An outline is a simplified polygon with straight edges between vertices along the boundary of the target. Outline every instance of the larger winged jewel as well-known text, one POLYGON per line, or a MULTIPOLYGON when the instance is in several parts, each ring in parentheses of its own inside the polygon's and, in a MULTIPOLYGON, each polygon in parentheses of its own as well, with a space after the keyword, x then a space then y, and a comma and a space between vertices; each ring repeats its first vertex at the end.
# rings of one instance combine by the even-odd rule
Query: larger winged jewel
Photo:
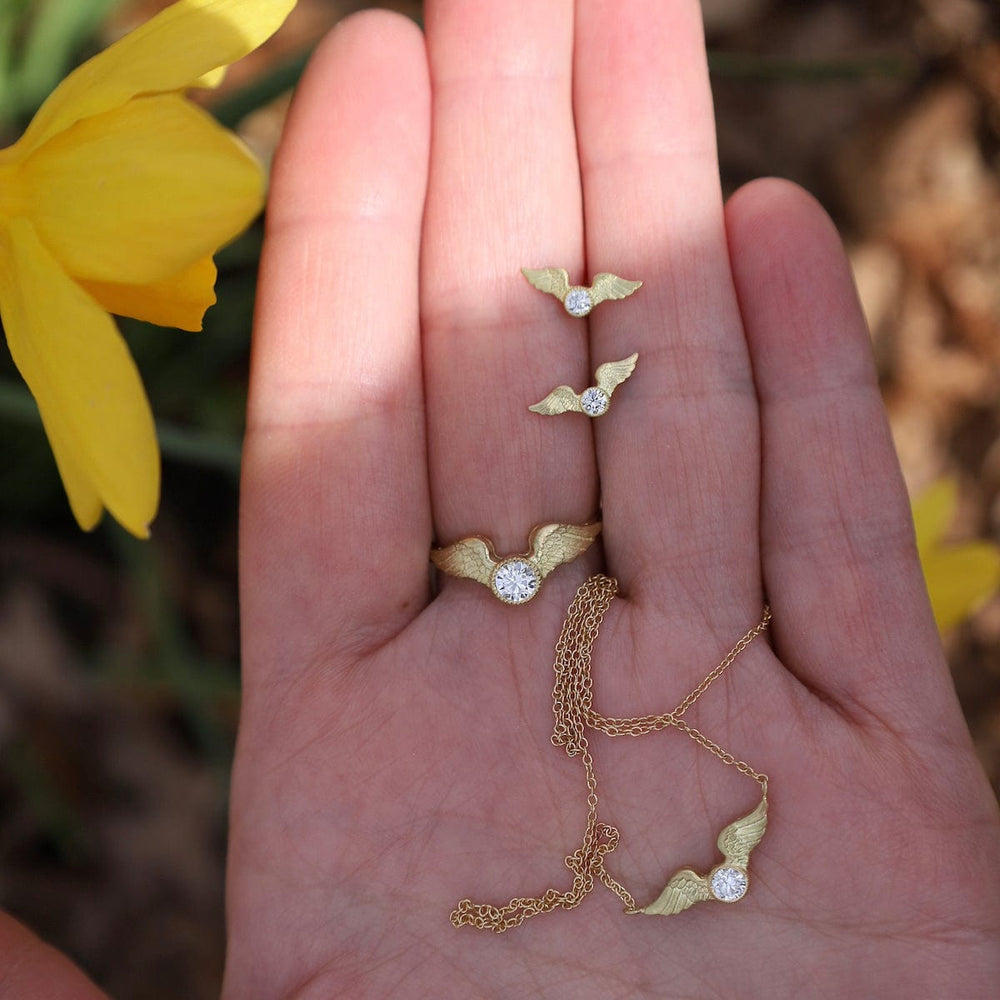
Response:
POLYGON ((637 912, 651 915, 670 915, 678 913, 700 902, 714 900, 727 903, 736 902, 744 896, 748 887, 748 865, 751 852, 760 842, 766 830, 767 816, 766 792, 757 806, 751 813, 739 818, 722 830, 717 842, 725 860, 706 875, 701 875, 690 869, 679 870, 669 880, 665 888, 653 903, 637 912))
POLYGON ((537 526, 529 533, 529 552, 499 558, 491 541, 483 536, 474 535, 442 548, 431 549, 430 559, 438 569, 451 575, 471 579, 489 587, 497 598, 508 604, 524 604, 536 595, 544 578, 558 566, 574 559, 585 551, 601 531, 601 522, 582 525, 549 524, 537 526))

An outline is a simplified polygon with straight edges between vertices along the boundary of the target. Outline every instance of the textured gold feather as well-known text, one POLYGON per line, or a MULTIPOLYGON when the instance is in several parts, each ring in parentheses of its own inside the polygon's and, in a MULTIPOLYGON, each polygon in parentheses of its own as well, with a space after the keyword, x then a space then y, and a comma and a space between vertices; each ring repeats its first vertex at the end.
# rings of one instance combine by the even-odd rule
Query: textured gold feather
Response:
POLYGON ((650 915, 672 915, 683 911, 696 903, 708 900, 712 898, 707 877, 701 876, 689 869, 682 869, 673 875, 660 895, 653 903, 643 909, 642 913, 650 915))
POLYGON ((767 800, 765 795, 752 812, 736 820, 722 831, 716 843, 724 856, 727 865, 734 865, 745 870, 749 862, 750 853, 760 842, 766 830, 767 820, 767 800))
MULTIPOLYGON (((725 859, 724 865, 735 867, 747 872, 751 852, 759 844, 765 833, 767 818, 767 799, 765 793, 756 808, 751 812, 739 818, 723 829, 718 838, 717 844, 725 859)), ((715 899, 710 886, 710 876, 703 876, 689 869, 681 869, 671 876, 665 888, 654 902, 637 912, 653 915, 669 915, 677 913, 699 902, 715 899)))
POLYGON ((548 394, 543 400, 528 407, 530 411, 545 415, 556 415, 566 412, 583 412, 580 397, 569 385, 561 385, 548 394))
POLYGON ((609 273, 600 273, 594 277, 590 289, 589 288, 594 306, 605 300, 619 300, 630 296, 642 285, 642 281, 631 281, 609 273))
MULTIPOLYGON (((530 411, 545 415, 556 415, 566 412, 587 412, 582 405, 582 393, 576 393, 570 386, 560 385, 539 402, 528 407, 530 411)), ((596 387, 601 389, 610 398, 616 387, 629 378, 634 371, 638 357, 637 352, 624 360, 604 363, 595 372, 596 387)))
POLYGON ((597 387, 601 388, 610 396, 618 386, 629 378, 634 371, 638 357, 638 353, 634 353, 627 358, 617 361, 607 362, 598 367, 595 373, 595 379, 597 387))
POLYGON ((431 550, 430 559, 438 569, 452 576, 468 578, 489 586, 494 571, 499 564, 493 545, 489 540, 481 536, 471 536, 446 547, 431 550))
POLYGON ((568 272, 562 268, 550 268, 538 269, 522 268, 522 273, 529 282, 540 291, 553 295, 563 301, 570 287, 568 272))
POLYGON ((531 555, 543 578, 558 566, 574 559, 588 549, 601 530, 601 521, 583 525, 550 524, 534 528, 529 537, 531 555))

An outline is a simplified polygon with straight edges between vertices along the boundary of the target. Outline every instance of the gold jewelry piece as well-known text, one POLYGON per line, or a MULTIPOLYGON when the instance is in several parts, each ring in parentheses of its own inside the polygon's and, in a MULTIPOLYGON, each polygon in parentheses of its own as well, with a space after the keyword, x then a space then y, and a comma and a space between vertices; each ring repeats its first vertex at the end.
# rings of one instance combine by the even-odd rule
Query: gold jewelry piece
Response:
POLYGON ((472 579, 489 587, 497 598, 505 603, 515 605, 528 602, 537 594, 545 577, 560 565, 576 558, 588 549, 601 530, 601 521, 582 525, 547 524, 534 527, 528 537, 529 552, 498 558, 491 540, 476 534, 445 547, 431 550, 430 559, 438 569, 450 575, 472 579))
POLYGON ((717 844, 725 859, 724 863, 715 867, 706 877, 688 869, 679 870, 671 877, 662 893, 654 902, 639 912, 650 915, 679 913, 698 902, 714 899, 726 903, 736 902, 744 896, 748 888, 748 864, 751 851, 757 846, 765 833, 767 821, 767 800, 765 791, 758 806, 750 813, 738 819, 724 829, 718 839, 717 844))
POLYGON ((528 407, 530 411, 546 415, 557 415, 568 411, 584 413, 593 418, 603 415, 609 408, 611 395, 617 387, 632 375, 639 355, 635 353, 623 360, 605 363, 598 367, 595 373, 596 385, 587 388, 579 395, 568 385, 560 385, 538 403, 528 407))
POLYGON ((590 287, 570 285, 568 273, 564 268, 550 268, 538 269, 522 268, 522 273, 534 287, 559 299, 568 313, 577 318, 587 316, 595 306, 606 300, 619 300, 630 296, 642 285, 642 281, 631 281, 609 273, 600 273, 595 276, 590 287))
POLYGON ((750 643, 768 627, 772 615, 766 606, 761 621, 744 635, 703 681, 671 712, 659 715, 617 719, 603 716, 594 711, 590 656, 602 622, 617 591, 617 580, 600 574, 588 579, 577 592, 568 611, 555 649, 553 703, 555 722, 551 742, 564 748, 569 757, 580 756, 586 779, 588 811, 582 846, 564 860, 574 877, 569 890, 549 889, 540 897, 516 897, 501 906, 462 900, 450 916, 455 927, 468 925, 501 933, 537 914, 577 906, 599 881, 624 901, 626 913, 673 914, 703 900, 736 901, 746 893, 748 857, 763 836, 766 825, 767 776, 754 770, 683 720, 682 716, 727 669, 750 643), (616 827, 598 821, 597 779, 585 729, 591 728, 612 736, 639 736, 672 726, 679 729, 729 766, 733 766, 762 785, 762 800, 755 810, 726 827, 717 841, 726 861, 704 877, 686 869, 674 874, 657 900, 645 908, 638 907, 632 894, 605 869, 605 857, 616 849, 621 837, 616 827))

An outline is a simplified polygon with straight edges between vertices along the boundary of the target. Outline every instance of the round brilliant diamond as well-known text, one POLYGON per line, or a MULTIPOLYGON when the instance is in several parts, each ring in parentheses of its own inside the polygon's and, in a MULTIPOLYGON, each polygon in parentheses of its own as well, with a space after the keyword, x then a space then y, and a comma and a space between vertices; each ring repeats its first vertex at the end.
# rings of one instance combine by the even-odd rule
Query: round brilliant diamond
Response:
POLYGON ((495 572, 492 583, 494 593, 503 601, 510 604, 519 604, 524 603, 534 597, 538 590, 540 581, 537 571, 526 561, 519 559, 513 559, 502 562, 495 572))
POLYGON ((710 881, 711 892, 716 899, 723 902, 734 902, 742 898, 747 891, 748 883, 747 874, 736 868, 723 866, 718 868, 712 873, 710 881))
POLYGON ((609 406, 609 396, 604 390, 598 387, 588 387, 581 395, 580 401, 583 411, 588 415, 592 417, 596 417, 605 413, 609 406))
POLYGON ((580 287, 574 287, 569 290, 564 300, 564 306, 567 312, 576 317, 582 317, 587 315, 591 310, 593 306, 592 300, 589 292, 586 288, 580 287))

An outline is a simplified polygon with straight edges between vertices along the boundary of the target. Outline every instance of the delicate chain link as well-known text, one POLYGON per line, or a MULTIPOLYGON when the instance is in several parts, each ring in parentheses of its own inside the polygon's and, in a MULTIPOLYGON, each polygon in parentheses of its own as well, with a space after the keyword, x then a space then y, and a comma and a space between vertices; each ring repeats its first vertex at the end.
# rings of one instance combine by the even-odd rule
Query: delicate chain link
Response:
POLYGON ((733 766, 762 785, 766 792, 767 778, 702 734, 699 730, 685 722, 681 717, 729 668, 754 639, 768 628, 772 617, 769 607, 765 606, 761 620, 743 636, 709 674, 672 712, 656 715, 627 718, 612 718, 603 716, 591 710, 586 715, 586 725, 610 736, 639 736, 658 731, 670 726, 676 727, 728 765, 733 766))
POLYGON ((735 645, 725 657, 701 683, 670 713, 674 718, 678 718, 686 712, 717 679, 733 664, 736 659, 750 644, 757 636, 766 631, 771 621, 772 615, 769 607, 765 605, 760 622, 748 631, 735 645))
POLYGON ((599 574, 588 579, 577 592, 567 614, 555 650, 553 699, 554 725, 551 741, 556 747, 563 747, 569 757, 580 756, 585 773, 588 811, 582 846, 564 860, 573 877, 571 889, 562 891, 551 888, 538 897, 515 897, 504 905, 478 904, 464 898, 450 916, 454 926, 468 925, 501 933, 537 914, 577 906, 594 887, 595 878, 621 898, 628 912, 637 912, 634 897, 605 869, 604 858, 618 846, 620 835, 616 827, 598 821, 597 779, 585 731, 586 726, 612 736, 637 736, 674 726, 728 765, 759 782, 766 793, 767 779, 680 718, 730 666, 744 649, 767 628, 772 615, 766 606, 761 621, 744 635, 710 674, 669 714, 619 719, 602 716, 592 709, 593 693, 591 655, 602 621, 619 587, 615 579, 599 574))

